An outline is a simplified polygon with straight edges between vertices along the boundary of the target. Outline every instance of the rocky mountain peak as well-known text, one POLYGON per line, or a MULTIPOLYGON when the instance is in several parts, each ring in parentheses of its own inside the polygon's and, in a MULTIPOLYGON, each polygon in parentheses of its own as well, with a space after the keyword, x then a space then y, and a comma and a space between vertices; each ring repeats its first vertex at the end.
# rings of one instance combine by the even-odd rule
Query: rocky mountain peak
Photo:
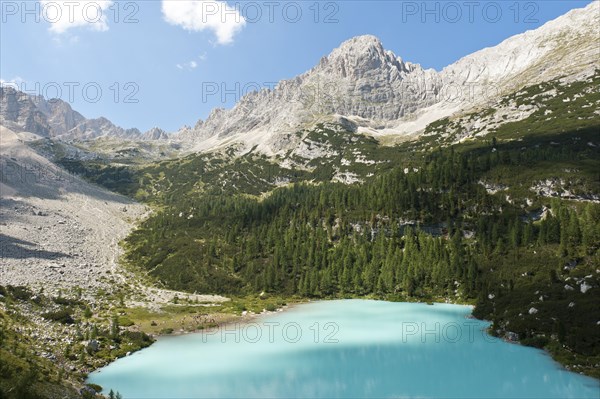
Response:
POLYGON ((141 138, 147 140, 153 140, 168 139, 168 134, 162 129, 158 127, 154 127, 142 134, 141 138))
POLYGON ((333 50, 329 56, 323 58, 319 66, 320 68, 337 74, 343 77, 359 78, 370 71, 384 69, 394 69, 398 72, 407 72, 406 67, 400 58, 396 56, 393 52, 384 49, 383 45, 379 38, 372 35, 365 35, 352 38, 344 42, 337 48, 333 50))
POLYGON ((383 45, 380 39, 373 35, 364 35, 353 37, 341 43, 339 47, 334 50, 331 55, 356 55, 361 56, 375 54, 383 55, 385 52, 383 45))

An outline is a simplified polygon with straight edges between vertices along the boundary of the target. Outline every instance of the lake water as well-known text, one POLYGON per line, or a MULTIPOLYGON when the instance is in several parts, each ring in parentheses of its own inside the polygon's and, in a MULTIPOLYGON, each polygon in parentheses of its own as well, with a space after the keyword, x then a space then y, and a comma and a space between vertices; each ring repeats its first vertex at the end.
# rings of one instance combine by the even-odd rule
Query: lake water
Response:
POLYGON ((332 398, 340 397, 465 398, 599 398, 600 383, 596 380, 564 370, 542 351, 504 342, 484 334, 488 323, 467 318, 472 308, 465 306, 439 304, 433 305, 361 300, 339 300, 318 302, 301 305, 287 311, 260 318, 247 325, 233 325, 209 332, 161 338, 151 347, 119 360, 90 375, 89 381, 121 393, 124 398, 298 398, 309 397, 332 398))

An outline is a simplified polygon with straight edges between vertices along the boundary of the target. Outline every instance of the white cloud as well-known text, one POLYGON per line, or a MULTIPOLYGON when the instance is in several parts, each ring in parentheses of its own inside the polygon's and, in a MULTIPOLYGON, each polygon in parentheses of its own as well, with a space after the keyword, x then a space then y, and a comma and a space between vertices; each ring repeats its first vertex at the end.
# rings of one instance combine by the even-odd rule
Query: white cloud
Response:
POLYGON ((113 0, 84 0, 72 1, 40 0, 42 19, 51 24, 49 30, 54 33, 61 34, 72 28, 81 27, 87 27, 97 31, 105 31, 109 29, 108 24, 107 17, 111 12, 108 8, 113 4, 113 0))
POLYGON ((197 58, 198 61, 194 60, 187 62, 179 64, 176 64, 176 67, 181 70, 186 70, 190 71, 197 68, 199 66, 199 62, 203 62, 207 60, 208 56, 206 52, 201 53, 197 58))
POLYGON ((179 26, 189 31, 203 31, 207 29, 211 31, 216 35, 218 44, 227 44, 232 43, 235 35, 245 26, 246 22, 244 18, 235 7, 230 6, 224 1, 177 0, 176 0, 162 0, 162 11, 165 21, 171 24, 179 26))
POLYGON ((176 67, 181 70, 192 70, 197 68, 198 64, 197 62, 192 60, 192 61, 187 62, 180 64, 176 64, 176 67))
POLYGON ((80 39, 79 36, 75 35, 53 35, 52 40, 55 44, 59 46, 70 45, 74 45, 78 43, 80 39))

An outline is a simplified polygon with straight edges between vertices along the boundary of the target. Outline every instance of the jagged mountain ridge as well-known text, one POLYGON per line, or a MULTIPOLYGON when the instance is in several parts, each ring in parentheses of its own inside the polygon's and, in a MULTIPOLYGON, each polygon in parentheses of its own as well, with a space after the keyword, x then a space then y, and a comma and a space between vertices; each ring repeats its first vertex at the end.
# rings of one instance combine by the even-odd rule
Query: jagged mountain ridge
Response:
POLYGON ((155 127, 144 133, 135 128, 127 129, 117 126, 105 117, 88 119, 75 110, 66 102, 59 99, 45 99, 41 96, 32 96, 7 86, 8 87, 0 87, 0 123, 17 131, 25 131, 37 134, 41 136, 66 140, 77 139, 92 139, 105 136, 134 140, 154 140, 167 139, 169 135, 163 130, 155 127))
POLYGON ((405 135, 422 132, 428 124, 442 118, 463 113, 492 103, 503 95, 515 92, 526 86, 562 77, 572 80, 580 80, 590 76, 600 67, 600 3, 595 1, 584 8, 573 10, 537 29, 513 36, 494 47, 483 49, 461 59, 439 72, 403 60, 390 51, 386 51, 378 38, 369 35, 356 37, 345 42, 311 70, 292 79, 281 81, 273 90, 265 89, 245 95, 231 110, 215 109, 205 121, 199 120, 195 127, 181 129, 177 136, 185 141, 190 141, 196 150, 206 150, 239 142, 250 148, 255 146, 264 153, 280 153, 294 146, 294 142, 287 139, 288 133, 331 120, 341 122, 351 130, 378 135, 383 134, 405 135))
POLYGON ((598 67, 598 59, 600 55, 600 2, 592 1, 587 7, 573 10, 558 18, 548 22, 539 28, 510 37, 496 46, 482 49, 455 62, 442 70, 446 80, 460 83, 473 81, 506 85, 507 90, 514 92, 526 84, 534 84, 554 79, 562 75, 575 75, 598 67))
POLYGON ((194 128, 184 129, 178 135, 181 139, 199 143, 209 149, 213 143, 227 140, 238 134, 258 131, 265 132, 256 137, 260 146, 277 147, 277 143, 269 141, 270 136, 288 132, 304 125, 310 125, 329 120, 331 115, 355 115, 375 121, 395 120, 426 106, 433 105, 440 83, 434 70, 424 70, 421 66, 404 61, 393 53, 384 49, 380 40, 374 36, 366 35, 353 38, 345 42, 328 56, 322 58, 319 64, 309 71, 292 79, 281 81, 274 90, 265 89, 245 95, 232 110, 214 109, 206 121, 199 121, 194 128))

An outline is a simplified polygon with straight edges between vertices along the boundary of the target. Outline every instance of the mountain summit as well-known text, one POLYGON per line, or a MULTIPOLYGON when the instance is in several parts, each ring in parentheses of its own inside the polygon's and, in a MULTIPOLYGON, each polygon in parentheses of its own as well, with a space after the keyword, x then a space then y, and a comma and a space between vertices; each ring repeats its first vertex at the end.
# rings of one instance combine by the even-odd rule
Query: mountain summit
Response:
POLYGON ((385 69, 395 70, 399 73, 408 71, 400 58, 396 56, 393 52, 385 50, 381 42, 377 37, 370 35, 365 35, 352 38, 344 42, 327 57, 324 57, 317 68, 331 72, 340 74, 342 78, 351 77, 357 79, 364 77, 364 75, 374 70, 385 69))

